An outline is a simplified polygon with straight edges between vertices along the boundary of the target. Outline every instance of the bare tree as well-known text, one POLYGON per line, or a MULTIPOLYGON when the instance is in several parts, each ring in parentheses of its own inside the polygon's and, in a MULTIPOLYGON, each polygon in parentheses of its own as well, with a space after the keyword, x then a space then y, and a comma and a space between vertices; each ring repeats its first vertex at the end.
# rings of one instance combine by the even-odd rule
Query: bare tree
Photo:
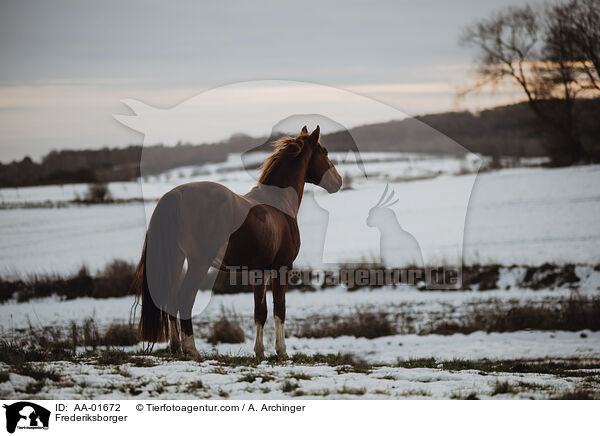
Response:
POLYGON ((598 49, 593 34, 599 30, 591 27, 597 18, 588 18, 584 27, 589 31, 583 37, 577 27, 581 25, 575 21, 587 8, 597 10, 598 0, 585 0, 581 3, 575 0, 543 10, 536 11, 530 6, 508 8, 467 28, 461 42, 478 48, 478 83, 469 92, 489 84, 494 84, 508 80, 517 85, 524 93, 531 109, 542 122, 546 132, 544 146, 555 164, 572 164, 588 159, 582 144, 578 132, 577 114, 575 110, 575 101, 579 94, 597 85, 597 71, 590 60, 589 52, 598 49))
POLYGON ((578 83, 587 96, 595 96, 600 90, 600 0, 571 0, 566 3, 555 5, 548 10, 548 26, 546 34, 545 54, 553 60, 560 56, 565 56, 574 69, 578 83))

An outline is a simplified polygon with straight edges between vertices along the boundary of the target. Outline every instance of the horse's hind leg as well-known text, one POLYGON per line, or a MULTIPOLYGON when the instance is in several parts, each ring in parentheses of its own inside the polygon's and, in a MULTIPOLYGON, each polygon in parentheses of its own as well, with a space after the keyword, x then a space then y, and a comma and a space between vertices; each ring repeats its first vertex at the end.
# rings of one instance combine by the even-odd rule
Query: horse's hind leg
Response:
POLYGON ((264 350, 265 350, 263 337, 264 327, 267 315, 266 294, 266 284, 262 284, 253 286, 255 310, 254 311, 254 316, 256 328, 256 337, 254 349, 257 359, 262 360, 264 359, 264 350))
POLYGON ((197 262, 193 261, 188 258, 188 269, 179 291, 180 304, 179 309, 181 329, 181 339, 182 351, 194 358, 199 358, 200 356, 196 348, 193 333, 192 316, 191 314, 198 289, 205 277, 210 266, 210 262, 197 262))
POLYGON ((183 253, 177 253, 175 263, 178 267, 179 272, 175 283, 169 294, 168 307, 170 333, 169 344, 170 350, 172 354, 180 354, 182 350, 181 345, 179 319, 178 321, 179 303, 179 294, 184 271, 183 270, 184 257, 183 253))
POLYGON ((169 346, 172 354, 180 354, 182 351, 182 347, 181 343, 180 334, 179 321, 176 315, 169 314, 170 330, 170 342, 169 346))

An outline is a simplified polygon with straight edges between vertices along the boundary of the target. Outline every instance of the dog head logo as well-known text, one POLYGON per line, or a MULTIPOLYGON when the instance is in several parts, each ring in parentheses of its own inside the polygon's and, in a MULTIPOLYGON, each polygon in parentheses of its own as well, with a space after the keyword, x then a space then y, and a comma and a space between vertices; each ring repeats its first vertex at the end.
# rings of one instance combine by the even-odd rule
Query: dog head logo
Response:
POLYGON ((8 405, 4 405, 6 417, 6 428, 9 433, 14 433, 16 429, 48 429, 49 425, 49 420, 51 412, 45 408, 34 403, 25 401, 21 401, 8 405))

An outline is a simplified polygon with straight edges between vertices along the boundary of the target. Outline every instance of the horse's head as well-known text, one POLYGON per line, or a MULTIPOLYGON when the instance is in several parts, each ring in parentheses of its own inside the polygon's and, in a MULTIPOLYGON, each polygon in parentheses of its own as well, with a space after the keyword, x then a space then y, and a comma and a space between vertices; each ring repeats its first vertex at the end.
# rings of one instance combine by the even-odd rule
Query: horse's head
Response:
POLYGON ((372 227, 382 227, 387 220, 396 218, 394 212, 389 208, 400 200, 393 200, 394 193, 393 189, 386 197, 386 195, 390 185, 386 185, 382 195, 376 205, 370 209, 367 221, 367 226, 372 227))
POLYGON ((305 182, 314 184, 322 187, 330 193, 338 192, 342 185, 342 178, 329 158, 327 149, 322 146, 320 142, 320 129, 319 125, 310 135, 305 125, 299 137, 304 140, 304 147, 310 147, 312 151, 310 159, 308 163, 305 175, 305 182))

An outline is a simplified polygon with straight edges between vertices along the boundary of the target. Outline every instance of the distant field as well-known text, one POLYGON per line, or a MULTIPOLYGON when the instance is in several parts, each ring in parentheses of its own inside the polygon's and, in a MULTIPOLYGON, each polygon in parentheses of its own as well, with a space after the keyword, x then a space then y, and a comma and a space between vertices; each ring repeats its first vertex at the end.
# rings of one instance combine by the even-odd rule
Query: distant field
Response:
MULTIPOLYGON (((314 189, 316 203, 309 194, 305 196, 299 215, 302 245, 296 265, 320 266, 321 255, 325 263, 372 261, 379 256, 379 231, 364 224, 369 210, 376 202, 388 182, 401 201, 394 206, 400 225, 419 240, 426 262, 433 264, 451 264, 461 259, 457 248, 464 237, 464 260, 468 263, 488 263, 536 265, 546 262, 596 264, 600 262, 597 248, 600 242, 600 166, 575 167, 560 169, 525 168, 503 170, 476 175, 472 172, 477 162, 467 159, 376 153, 364 156, 368 178, 361 177, 357 166, 351 161, 339 164, 340 173, 352 175, 354 189, 328 195, 319 188, 314 189)), ((74 272, 84 263, 93 271, 102 267, 116 257, 135 263, 139 258, 146 225, 145 215, 151 212, 155 200, 174 186, 194 180, 210 180, 222 183, 239 193, 247 192, 254 183, 251 175, 241 169, 242 161, 234 156, 225 163, 175 170, 144 182, 114 183, 109 185, 112 196, 117 199, 149 198, 146 209, 139 203, 50 208, 8 209, 0 211, 0 267, 3 273, 74 272)), ((0 202, 16 205, 67 202, 85 193, 85 184, 0 190, 0 202)), ((257 163, 264 156, 256 156, 257 163)))

